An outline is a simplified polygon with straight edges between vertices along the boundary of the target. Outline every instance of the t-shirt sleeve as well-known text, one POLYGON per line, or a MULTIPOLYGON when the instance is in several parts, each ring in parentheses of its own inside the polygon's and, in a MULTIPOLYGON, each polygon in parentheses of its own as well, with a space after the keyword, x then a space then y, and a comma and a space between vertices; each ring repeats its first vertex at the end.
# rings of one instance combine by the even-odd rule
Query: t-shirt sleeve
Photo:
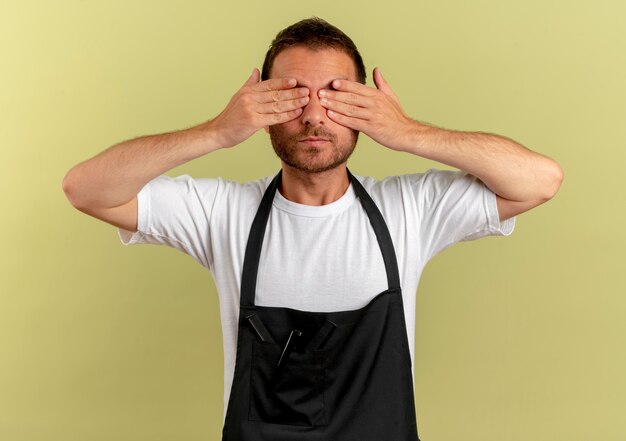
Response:
POLYGON ((432 169, 423 174, 407 175, 415 198, 421 239, 428 259, 457 242, 477 239, 482 237, 499 235, 506 236, 512 234, 515 224, 515 218, 510 218, 500 223, 495 194, 473 175, 460 171, 445 171, 432 169))
POLYGON ((138 218, 137 233, 118 228, 118 233, 121 241, 124 245, 139 244, 147 244, 166 245, 177 249, 188 254, 206 268, 211 269, 213 262, 210 240, 210 222, 213 206, 220 183, 220 179, 195 179, 188 175, 173 177, 163 175, 154 179, 144 186, 138 194, 138 218))

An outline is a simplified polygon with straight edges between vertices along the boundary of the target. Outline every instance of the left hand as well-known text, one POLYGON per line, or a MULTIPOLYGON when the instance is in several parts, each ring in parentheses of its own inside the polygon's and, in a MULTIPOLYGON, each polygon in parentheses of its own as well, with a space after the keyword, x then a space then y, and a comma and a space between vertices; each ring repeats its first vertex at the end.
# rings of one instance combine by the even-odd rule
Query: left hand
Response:
POLYGON ((419 123, 408 117, 404 112, 397 97, 381 74, 379 68, 374 68, 373 75, 376 89, 364 85, 360 83, 342 79, 333 81, 332 86, 335 90, 325 89, 319 91, 320 104, 327 109, 327 116, 336 123, 364 133, 378 143, 394 150, 406 151, 410 148, 412 143, 411 138, 415 136, 419 123))

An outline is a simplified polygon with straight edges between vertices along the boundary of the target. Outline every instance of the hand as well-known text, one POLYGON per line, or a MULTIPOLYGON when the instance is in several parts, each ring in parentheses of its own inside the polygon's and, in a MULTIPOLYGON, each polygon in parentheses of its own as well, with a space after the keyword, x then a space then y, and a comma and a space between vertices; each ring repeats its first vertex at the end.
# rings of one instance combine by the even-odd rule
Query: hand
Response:
POLYGON ((327 114, 330 119, 339 124, 362 132, 380 144, 398 151, 407 151, 411 146, 411 137, 415 132, 418 123, 407 116, 404 112, 397 97, 381 74, 379 69, 375 68, 373 74, 374 81, 377 88, 371 88, 359 83, 346 80, 334 80, 332 85, 335 90, 325 89, 319 91, 321 105, 327 109, 327 114))
POLYGON ((238 92, 233 96, 225 109, 215 118, 207 123, 215 132, 220 148, 234 146, 244 141, 262 128, 290 121, 298 117, 302 112, 302 107, 307 105, 309 101, 309 89, 304 87, 295 88, 297 82, 295 78, 277 78, 259 82, 260 76, 259 70, 255 68, 251 75, 238 92))

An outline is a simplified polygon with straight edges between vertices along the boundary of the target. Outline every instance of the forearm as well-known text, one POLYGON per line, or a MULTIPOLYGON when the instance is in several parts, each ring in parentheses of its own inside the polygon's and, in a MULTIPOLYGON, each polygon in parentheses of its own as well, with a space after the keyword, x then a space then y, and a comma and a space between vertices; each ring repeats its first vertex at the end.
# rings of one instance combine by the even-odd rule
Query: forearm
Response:
POLYGON ((146 183, 171 169, 215 150, 219 148, 209 122, 187 129, 161 134, 144 136, 122 142, 75 166, 67 173, 63 181, 63 188, 72 205, 78 208, 110 208, 119 206, 133 199, 146 183))
POLYGON ((414 154, 463 170, 479 178, 489 189, 502 198, 514 201, 544 201, 549 199, 557 192, 563 175, 560 166, 550 158, 530 150, 508 138, 498 135, 480 132, 453 131, 415 122, 407 151, 414 154))
POLYGON ((403 110, 397 97, 377 67, 373 73, 376 90, 352 81, 336 80, 331 84, 334 88, 320 91, 320 103, 328 110, 327 115, 336 123, 363 133, 382 145, 397 151, 407 152, 463 170, 475 176, 499 197, 496 201, 500 219, 507 219, 532 208, 552 198, 556 193, 562 181, 562 168, 551 159, 528 149, 510 139, 497 135, 480 132, 451 131, 413 120, 403 110))
MULTIPOLYGON (((68 172, 63 181, 63 188, 70 202, 77 208, 92 212, 118 207, 132 201, 143 186, 156 177, 175 167, 218 149, 232 147, 242 142, 264 127, 293 120, 299 116, 309 99, 309 90, 303 87, 296 87, 297 81, 293 78, 276 78, 259 83, 260 72, 255 68, 250 76, 221 113, 209 121, 188 129, 163 134, 139 137, 113 146, 94 157, 77 165, 68 172)), ((109 217, 106 222, 113 223, 109 217)))

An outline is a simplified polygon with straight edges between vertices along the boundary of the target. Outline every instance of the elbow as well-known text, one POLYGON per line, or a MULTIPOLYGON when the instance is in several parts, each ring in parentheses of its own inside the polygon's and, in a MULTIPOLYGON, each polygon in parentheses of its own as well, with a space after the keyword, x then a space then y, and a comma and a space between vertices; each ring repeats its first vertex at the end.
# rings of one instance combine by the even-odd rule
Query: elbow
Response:
POLYGON ((564 178, 564 173, 562 167, 556 162, 551 159, 543 174, 544 178, 543 177, 544 186, 543 184, 542 198, 544 202, 549 200, 553 198, 557 193, 560 188, 564 178))
POLYGON ((84 204, 80 197, 80 193, 79 190, 80 186, 77 181, 77 177, 76 166, 67 172, 62 181, 61 186, 64 193, 66 197, 72 206, 77 209, 82 211, 84 208, 84 204))

